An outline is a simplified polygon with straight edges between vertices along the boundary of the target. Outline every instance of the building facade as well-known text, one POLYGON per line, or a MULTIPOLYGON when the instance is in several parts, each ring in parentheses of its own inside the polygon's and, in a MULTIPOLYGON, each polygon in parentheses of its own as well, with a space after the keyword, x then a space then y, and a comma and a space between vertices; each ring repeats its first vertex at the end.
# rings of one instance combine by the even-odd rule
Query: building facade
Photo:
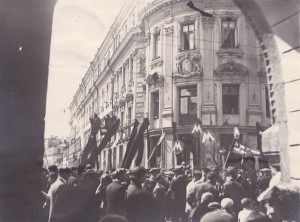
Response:
POLYGON ((44 147, 45 145, 44 164, 45 166, 54 165, 62 166, 63 164, 63 155, 65 147, 67 146, 62 139, 55 137, 50 136, 52 137, 48 138, 47 138, 43 141, 45 141, 44 147))
POLYGON ((241 141, 251 147, 256 148, 256 132, 255 123, 259 122, 263 127, 268 127, 270 123, 270 117, 266 76, 263 68, 261 51, 253 31, 242 13, 231 0, 200 1, 194 1, 196 6, 214 15, 214 18, 203 18, 199 13, 186 6, 186 1, 180 0, 156 0, 152 1, 128 1, 116 19, 83 80, 70 106, 72 117, 70 123, 75 140, 81 140, 81 148, 87 142, 90 130, 89 117, 96 113, 102 118, 109 113, 114 113, 121 121, 120 129, 109 145, 99 156, 100 168, 106 169, 119 167, 123 157, 134 118, 141 122, 144 117, 148 117, 150 121, 149 133, 150 143, 148 147, 145 134, 145 148, 143 164, 147 167, 152 167, 156 166, 170 168, 178 164, 179 160, 193 166, 196 159, 201 159, 199 166, 207 166, 224 162, 224 157, 221 151, 228 148, 233 138, 233 127, 238 125, 241 135, 241 141), (192 130, 198 118, 202 120, 204 130, 209 130, 216 140, 213 144, 204 145, 192 136, 192 130), (177 122, 177 138, 182 141, 183 151, 177 155, 173 151, 174 143, 172 127, 172 122, 177 122), (165 134, 164 141, 156 147, 163 130, 165 134), (148 159, 153 152, 152 159, 148 159))

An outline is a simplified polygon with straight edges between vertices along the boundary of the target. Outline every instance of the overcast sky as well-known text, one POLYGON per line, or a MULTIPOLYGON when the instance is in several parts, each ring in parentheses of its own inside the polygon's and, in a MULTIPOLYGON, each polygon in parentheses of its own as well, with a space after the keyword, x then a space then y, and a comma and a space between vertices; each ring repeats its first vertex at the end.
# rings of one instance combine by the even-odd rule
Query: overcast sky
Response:
POLYGON ((88 69, 90 62, 93 60, 96 53, 125 0, 58 0, 54 14, 52 31, 51 52, 50 56, 49 73, 47 101, 45 137, 54 136, 65 137, 69 136, 69 128, 68 123, 70 119, 69 114, 69 105, 78 88, 81 81, 88 69))

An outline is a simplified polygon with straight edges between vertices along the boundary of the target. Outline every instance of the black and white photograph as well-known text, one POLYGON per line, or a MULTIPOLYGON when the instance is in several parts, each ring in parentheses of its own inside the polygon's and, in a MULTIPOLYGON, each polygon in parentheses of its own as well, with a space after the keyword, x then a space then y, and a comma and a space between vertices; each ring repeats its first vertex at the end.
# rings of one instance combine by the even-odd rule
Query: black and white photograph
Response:
POLYGON ((295 0, 0 0, 0 222, 300 222, 300 0, 295 0))

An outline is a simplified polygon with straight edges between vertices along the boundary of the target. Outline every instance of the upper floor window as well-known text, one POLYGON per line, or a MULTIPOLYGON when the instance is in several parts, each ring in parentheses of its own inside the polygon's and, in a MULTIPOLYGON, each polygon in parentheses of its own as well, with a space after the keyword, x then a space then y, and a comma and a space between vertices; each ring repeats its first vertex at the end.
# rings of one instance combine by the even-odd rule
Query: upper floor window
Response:
POLYGON ((153 100, 153 117, 154 119, 158 119, 159 117, 159 92, 155 92, 152 94, 153 100))
POLYGON ((154 37, 154 50, 153 59, 158 58, 160 57, 161 49, 161 40, 160 31, 157 31, 159 32, 155 33, 153 37, 154 37))
POLYGON ((229 17, 225 18, 227 19, 222 20, 222 31, 221 29, 222 37, 222 48, 234 48, 238 46, 238 38, 237 33, 238 35, 237 25, 237 21, 229 17))
POLYGON ((130 66, 129 70, 130 80, 134 79, 133 78, 133 58, 131 57, 129 61, 130 61, 129 67, 130 66))
POLYGON ((180 89, 179 96, 179 112, 180 116, 179 123, 183 125, 187 125, 190 124, 195 123, 195 122, 197 118, 197 87, 195 84, 194 86, 190 86, 183 88, 180 89))
POLYGON ((183 25, 182 28, 182 49, 185 50, 195 49, 195 27, 194 22, 193 24, 183 25))
POLYGON ((224 84, 222 87, 222 91, 223 109, 223 114, 238 114, 239 112, 239 85, 235 84, 224 84))

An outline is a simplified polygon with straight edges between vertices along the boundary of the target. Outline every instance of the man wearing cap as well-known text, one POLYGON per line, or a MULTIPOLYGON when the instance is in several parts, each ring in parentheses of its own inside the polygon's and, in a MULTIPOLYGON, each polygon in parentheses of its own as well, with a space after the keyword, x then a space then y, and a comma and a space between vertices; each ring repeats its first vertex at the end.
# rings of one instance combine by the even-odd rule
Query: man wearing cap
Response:
POLYGON ((68 168, 60 168, 58 172, 58 177, 56 181, 52 184, 49 191, 50 205, 49 218, 48 222, 62 222, 67 221, 70 216, 70 214, 67 203, 67 181, 71 174, 71 170, 68 168))
POLYGON ((113 175, 114 179, 113 179, 112 183, 107 186, 106 193, 107 204, 106 215, 114 214, 115 215, 124 215, 125 199, 126 192, 126 188, 122 183, 126 181, 126 171, 124 168, 120 168, 115 171, 113 175))
POLYGON ((156 178, 159 173, 160 173, 160 169, 158 168, 151 168, 149 172, 150 173, 150 177, 146 179, 145 184, 145 189, 151 192, 153 192, 154 188, 156 185, 156 178))
POLYGON ((179 217, 183 222, 188 220, 187 216, 185 212, 186 196, 186 187, 188 182, 187 178, 184 177, 184 170, 182 166, 181 166, 174 168, 175 177, 172 181, 170 185, 170 187, 167 193, 167 200, 169 203, 170 211, 170 215, 173 222, 179 221, 179 217))
MULTIPOLYGON (((196 184, 200 183, 201 173, 199 170, 194 170, 193 173, 193 177, 192 181, 189 182, 186 188, 186 198, 188 198, 188 197, 193 190, 196 184)), ((189 219, 191 217, 190 213, 192 208, 191 207, 188 203, 187 201, 186 203, 186 207, 185 211, 188 215, 189 219)))
POLYGON ((146 180, 146 176, 147 172, 145 168, 141 166, 137 166, 139 167, 136 167, 132 170, 130 178, 131 182, 130 183, 127 190, 127 199, 137 190, 142 189, 142 185, 145 181, 146 180))

